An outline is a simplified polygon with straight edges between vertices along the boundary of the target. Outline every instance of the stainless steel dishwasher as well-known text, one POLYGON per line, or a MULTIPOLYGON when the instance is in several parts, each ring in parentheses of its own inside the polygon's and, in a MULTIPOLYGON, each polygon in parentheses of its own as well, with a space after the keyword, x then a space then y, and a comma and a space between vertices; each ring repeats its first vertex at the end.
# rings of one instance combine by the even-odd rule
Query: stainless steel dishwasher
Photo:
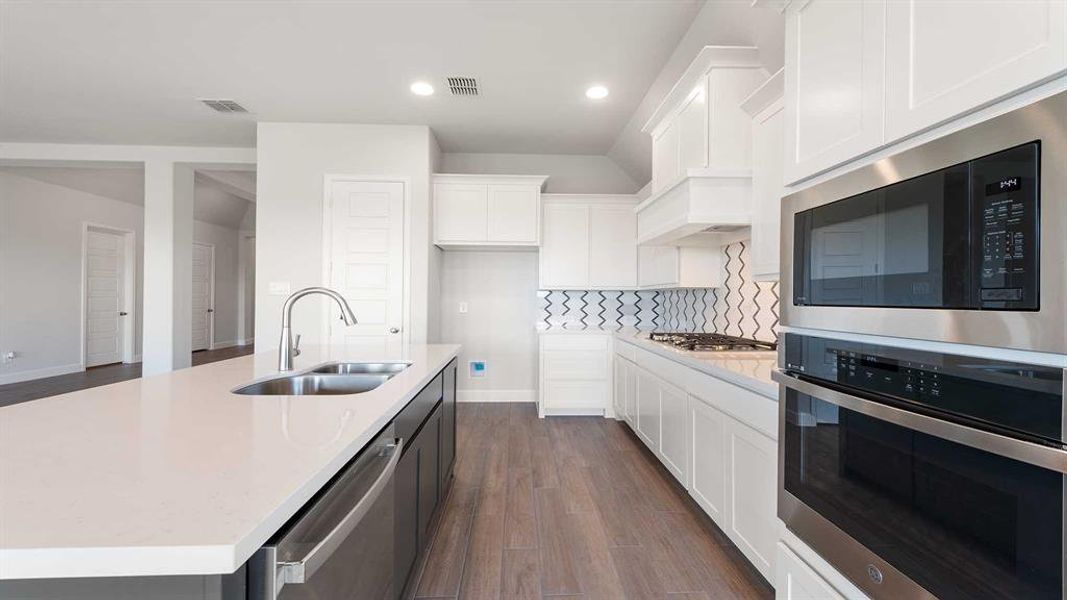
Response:
POLYGON ((248 599, 256 600, 391 600, 395 597, 394 582, 394 526, 395 494, 394 475, 402 450, 403 441, 395 438, 394 426, 390 425, 320 493, 309 503, 308 507, 255 554, 248 564, 248 599))

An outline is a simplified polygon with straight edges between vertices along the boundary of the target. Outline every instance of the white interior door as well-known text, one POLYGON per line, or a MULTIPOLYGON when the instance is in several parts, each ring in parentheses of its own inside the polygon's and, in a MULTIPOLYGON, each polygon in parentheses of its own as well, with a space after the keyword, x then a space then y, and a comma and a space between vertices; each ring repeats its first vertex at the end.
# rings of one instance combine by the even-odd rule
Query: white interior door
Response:
POLYGON ((336 307, 331 305, 328 315, 330 341, 356 347, 388 357, 399 354, 404 336, 404 185, 399 182, 336 181, 331 185, 329 221, 329 286, 345 296, 359 323, 350 327, 345 326, 336 307))
POLYGON ((192 269, 191 334, 191 347, 193 351, 208 349, 211 345, 213 334, 213 293, 214 249, 212 245, 193 243, 192 269))
POLYGON ((115 363, 123 361, 123 350, 126 304, 124 296, 124 235, 90 228, 87 232, 86 245, 86 284, 85 288, 86 324, 86 367, 115 363))

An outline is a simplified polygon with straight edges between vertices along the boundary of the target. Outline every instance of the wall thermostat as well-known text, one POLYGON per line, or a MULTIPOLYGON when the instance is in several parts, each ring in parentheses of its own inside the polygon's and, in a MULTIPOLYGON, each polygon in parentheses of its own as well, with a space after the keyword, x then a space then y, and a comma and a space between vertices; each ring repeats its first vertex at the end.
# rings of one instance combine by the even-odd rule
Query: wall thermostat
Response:
POLYGON ((486 365, 485 361, 469 361, 469 378, 481 378, 485 377, 486 371, 486 365))

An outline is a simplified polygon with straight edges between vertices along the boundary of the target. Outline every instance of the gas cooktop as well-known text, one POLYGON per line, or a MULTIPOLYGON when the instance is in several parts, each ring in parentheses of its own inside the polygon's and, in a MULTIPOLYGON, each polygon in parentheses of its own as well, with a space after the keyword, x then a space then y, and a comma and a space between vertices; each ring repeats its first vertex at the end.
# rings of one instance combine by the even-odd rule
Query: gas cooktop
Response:
POLYGON ((774 351, 778 348, 776 343, 714 333, 655 332, 650 334, 650 340, 659 342, 690 351, 774 351))

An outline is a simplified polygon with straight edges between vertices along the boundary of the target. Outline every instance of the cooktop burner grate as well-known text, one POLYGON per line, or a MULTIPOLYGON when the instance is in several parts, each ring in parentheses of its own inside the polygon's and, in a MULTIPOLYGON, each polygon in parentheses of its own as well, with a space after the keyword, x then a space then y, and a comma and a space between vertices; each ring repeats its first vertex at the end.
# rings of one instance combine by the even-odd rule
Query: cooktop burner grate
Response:
POLYGON ((778 348, 776 343, 715 333, 656 332, 649 335, 651 340, 671 345, 675 347, 692 351, 774 351, 778 348))

